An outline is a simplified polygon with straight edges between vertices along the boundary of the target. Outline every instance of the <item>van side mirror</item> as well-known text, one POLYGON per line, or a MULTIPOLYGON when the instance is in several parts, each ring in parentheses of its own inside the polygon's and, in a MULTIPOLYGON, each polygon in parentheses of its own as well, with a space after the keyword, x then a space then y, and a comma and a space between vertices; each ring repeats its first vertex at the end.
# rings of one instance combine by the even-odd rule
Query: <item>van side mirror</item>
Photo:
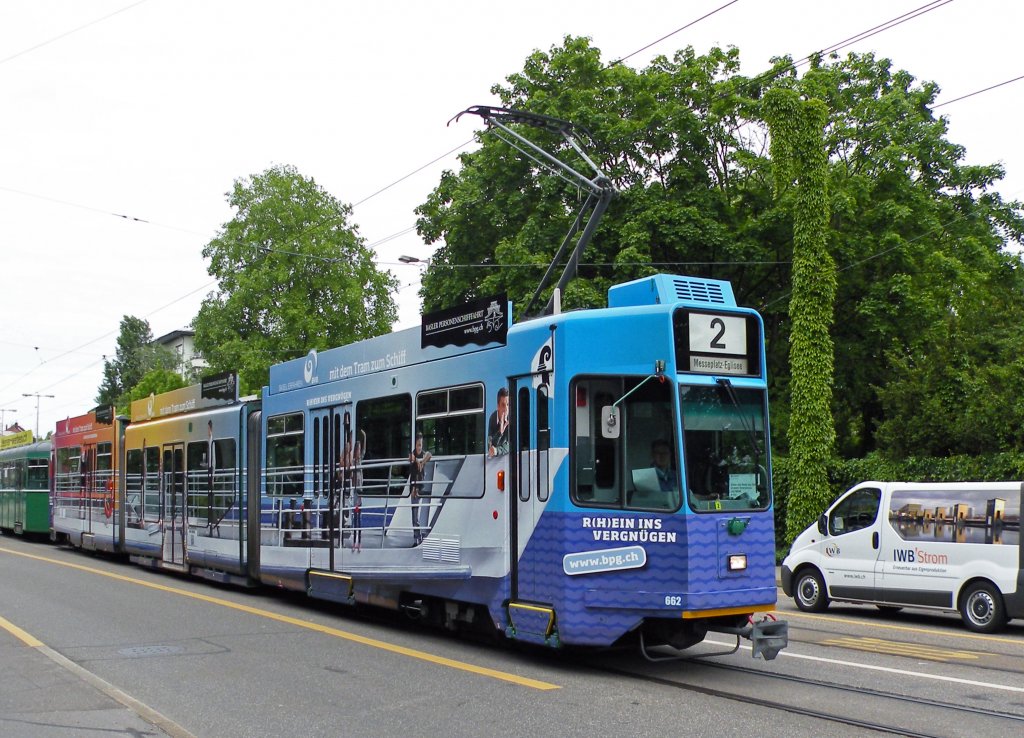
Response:
POLYGON ((817 525, 817 529, 821 535, 827 535, 827 519, 825 514, 823 514, 818 518, 817 525))

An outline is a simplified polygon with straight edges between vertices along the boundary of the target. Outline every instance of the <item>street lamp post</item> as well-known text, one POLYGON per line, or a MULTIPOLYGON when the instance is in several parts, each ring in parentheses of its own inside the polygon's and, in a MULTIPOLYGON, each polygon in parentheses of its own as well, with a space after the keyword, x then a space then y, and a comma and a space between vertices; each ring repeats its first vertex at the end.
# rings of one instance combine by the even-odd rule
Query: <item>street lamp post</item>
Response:
POLYGON ((35 435, 37 439, 40 438, 39 431, 39 414, 40 398, 54 398, 55 396, 50 394, 30 393, 23 393, 24 397, 36 397, 36 426, 35 435))

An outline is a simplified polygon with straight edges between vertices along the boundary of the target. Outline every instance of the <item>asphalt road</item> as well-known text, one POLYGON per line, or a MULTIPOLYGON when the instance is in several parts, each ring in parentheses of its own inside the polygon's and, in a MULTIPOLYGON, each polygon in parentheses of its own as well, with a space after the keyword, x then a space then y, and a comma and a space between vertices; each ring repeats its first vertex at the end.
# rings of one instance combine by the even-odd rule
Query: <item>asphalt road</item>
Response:
MULTIPOLYGON (((629 652, 563 655, 466 640, 419 626, 392 614, 353 610, 270 590, 239 590, 154 572, 123 562, 5 536, 0 542, 0 736, 107 736, 113 735, 277 736, 282 735, 445 736, 560 735, 564 736, 775 735, 815 737, 878 734, 804 713, 770 708, 746 696, 785 699, 792 686, 758 683, 748 674, 709 670, 689 662, 650 664, 629 652), (696 690, 683 688, 689 678, 703 685, 696 690)), ((773 662, 753 661, 746 650, 713 661, 765 671, 822 675, 871 684, 919 682, 921 694, 945 696, 964 686, 941 675, 970 680, 979 699, 1010 701, 1024 714, 1024 628, 1016 626, 999 641, 969 642, 985 663, 929 660, 927 650, 908 656, 877 646, 885 626, 935 631, 933 652, 949 652, 964 633, 954 620, 938 618, 881 622, 873 609, 843 610, 812 618, 780 601, 780 611, 792 621, 794 645, 773 662), (1019 692, 997 688, 1002 683, 1022 685, 1019 692)), ((911 641, 930 640, 912 633, 911 641)))

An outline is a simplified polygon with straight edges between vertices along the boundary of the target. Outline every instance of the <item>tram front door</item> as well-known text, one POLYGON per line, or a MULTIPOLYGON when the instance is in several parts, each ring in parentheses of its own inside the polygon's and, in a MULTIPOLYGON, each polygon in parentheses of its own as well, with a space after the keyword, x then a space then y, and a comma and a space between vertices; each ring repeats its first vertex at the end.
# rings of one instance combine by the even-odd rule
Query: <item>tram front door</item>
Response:
POLYGON ((510 486, 509 502, 510 532, 510 599, 515 600, 543 600, 548 593, 542 583, 536 579, 534 569, 521 570, 519 560, 534 529, 550 493, 549 458, 550 437, 549 418, 549 389, 546 375, 535 374, 513 379, 510 386, 510 409, 509 464, 510 486))

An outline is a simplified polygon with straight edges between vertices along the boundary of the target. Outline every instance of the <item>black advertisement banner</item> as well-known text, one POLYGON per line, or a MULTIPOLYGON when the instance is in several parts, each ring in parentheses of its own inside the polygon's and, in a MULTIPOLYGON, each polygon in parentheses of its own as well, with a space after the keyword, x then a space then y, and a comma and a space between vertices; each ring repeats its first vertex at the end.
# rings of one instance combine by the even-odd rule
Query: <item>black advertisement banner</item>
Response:
POLYGON ((200 395, 202 399, 220 401, 233 402, 238 399, 237 391, 238 387, 237 374, 229 371, 207 376, 202 378, 200 395))
POLYGON ((421 329, 421 347, 433 346, 435 347, 477 345, 486 345, 494 343, 506 344, 509 316, 509 307, 506 293, 465 303, 454 308, 423 315, 421 329))

